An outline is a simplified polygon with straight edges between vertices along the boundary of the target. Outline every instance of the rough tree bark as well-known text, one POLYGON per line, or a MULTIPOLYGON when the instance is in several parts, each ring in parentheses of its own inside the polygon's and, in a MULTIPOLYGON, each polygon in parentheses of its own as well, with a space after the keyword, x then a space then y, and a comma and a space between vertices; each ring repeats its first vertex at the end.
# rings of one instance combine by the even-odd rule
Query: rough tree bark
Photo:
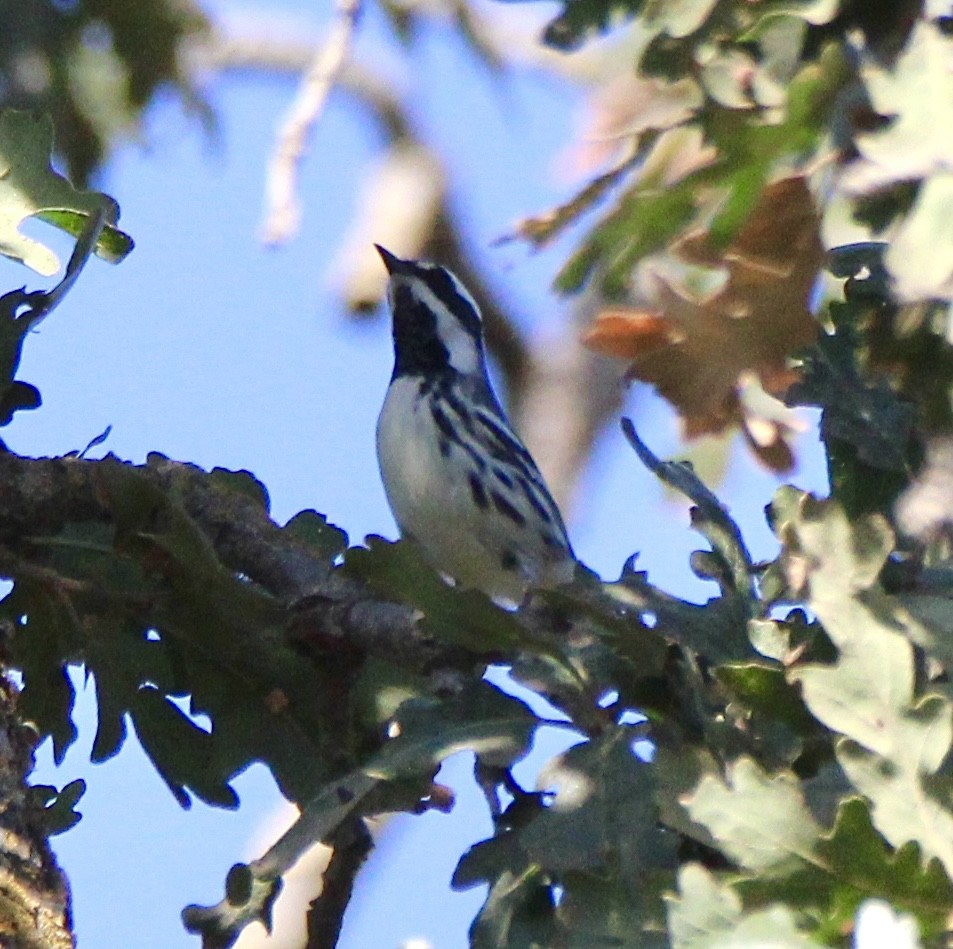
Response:
POLYGON ((25 780, 33 768, 34 733, 20 722, 17 715, 17 689, 5 674, 0 672, 0 946, 4 949, 72 949, 74 942, 68 884, 53 855, 45 831, 42 812, 25 780))

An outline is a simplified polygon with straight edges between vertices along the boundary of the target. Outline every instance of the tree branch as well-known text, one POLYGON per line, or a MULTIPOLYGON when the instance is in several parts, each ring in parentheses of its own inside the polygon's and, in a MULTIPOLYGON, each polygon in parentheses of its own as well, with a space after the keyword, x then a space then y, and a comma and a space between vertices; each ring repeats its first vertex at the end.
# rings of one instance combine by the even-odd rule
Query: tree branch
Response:
POLYGON ((281 126, 266 175, 266 205, 262 236, 266 244, 273 245, 287 241, 298 229, 301 213, 297 193, 297 169, 304 152, 308 137, 346 60, 361 7, 361 0, 336 0, 335 21, 325 42, 317 51, 301 83, 298 93, 281 126))
POLYGON ((307 920, 308 939, 306 949, 333 949, 337 945, 345 912, 350 901, 357 875, 373 848, 373 840, 362 819, 356 818, 341 825, 335 833, 330 843, 333 847, 331 859, 323 875, 323 882, 321 894, 312 901, 307 920))
MULTIPOLYGON (((361 582, 332 566, 335 557, 307 544, 271 519, 262 501, 231 486, 229 479, 153 454, 145 466, 135 466, 110 457, 94 461, 77 458, 29 459, 6 453, 0 454, 0 575, 16 579, 42 571, 65 526, 98 521, 116 526, 118 546, 140 559, 145 570, 155 572, 156 563, 183 528, 160 523, 171 515, 158 509, 150 515, 144 550, 134 550, 134 537, 120 537, 123 515, 110 496, 118 482, 139 491, 142 484, 157 490, 156 499, 179 504, 213 549, 215 558, 233 574, 253 582, 207 589, 222 582, 192 558, 193 542, 180 553, 193 577, 180 578, 182 562, 159 563, 171 586, 172 599, 123 600, 122 609, 135 612, 140 626, 169 624, 197 648, 253 685, 281 691, 293 704, 296 696, 303 702, 314 685, 301 665, 302 652, 321 665, 324 674, 339 668, 333 677, 343 683, 362 657, 374 657, 426 678, 435 691, 451 695, 491 657, 433 640, 418 610, 378 597, 361 582), (182 612, 193 599, 222 614, 213 621, 202 612, 197 620, 182 612)), ((532 638, 553 638, 552 616, 526 608, 517 617, 532 638)), ((590 700, 571 687, 552 699, 583 721, 590 700)), ((76 590, 76 609, 97 611, 116 593, 76 590)), ((69 578, 49 570, 44 587, 58 591, 69 578)))
POLYGON ((115 520, 102 482, 107 468, 140 476, 166 494, 174 495, 207 537, 224 566, 247 577, 286 607, 289 638, 293 645, 318 636, 322 647, 344 646, 393 660, 421 672, 452 653, 431 641, 412 609, 373 597, 363 586, 330 567, 327 559, 275 523, 260 502, 242 492, 231 489, 197 467, 152 455, 145 466, 134 466, 110 457, 97 462, 77 458, 31 459, 4 452, 0 457, 0 542, 14 557, 0 564, 0 572, 15 579, 18 561, 44 566, 37 538, 56 535, 68 524, 87 521, 111 523, 115 520))

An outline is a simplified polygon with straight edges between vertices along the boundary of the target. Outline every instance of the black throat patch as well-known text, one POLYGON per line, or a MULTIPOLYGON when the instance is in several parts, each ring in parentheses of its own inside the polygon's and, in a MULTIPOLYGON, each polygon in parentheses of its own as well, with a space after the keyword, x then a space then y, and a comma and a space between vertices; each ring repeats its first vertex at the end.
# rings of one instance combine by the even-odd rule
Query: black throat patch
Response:
POLYGON ((409 375, 439 375, 451 371, 448 349, 438 335, 436 317, 432 310, 416 297, 408 286, 398 285, 395 290, 393 302, 393 334, 395 357, 393 378, 409 375))

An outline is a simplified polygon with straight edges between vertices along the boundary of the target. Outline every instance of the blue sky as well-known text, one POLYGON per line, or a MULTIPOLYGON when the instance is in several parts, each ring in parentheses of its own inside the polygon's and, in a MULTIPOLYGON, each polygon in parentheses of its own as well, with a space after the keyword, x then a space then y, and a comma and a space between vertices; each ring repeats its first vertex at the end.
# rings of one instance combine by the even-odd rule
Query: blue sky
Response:
MULTIPOLYGON (((378 146, 372 130, 333 97, 313 140, 301 181, 306 216, 300 236, 286 248, 266 252, 258 242, 263 170, 276 124, 295 90, 291 81, 232 77, 209 87, 222 126, 219 143, 210 143, 172 101, 160 101, 148 113, 146 147, 125 146, 110 164, 100 185, 122 204, 122 225, 137 241, 136 251, 116 269, 94 260, 62 307, 27 342, 20 377, 40 387, 45 405, 35 413, 21 413, 5 435, 14 451, 50 456, 82 447, 109 424, 113 433, 102 449, 139 463, 151 449, 198 465, 250 469, 267 485, 279 522, 303 508, 317 508, 359 541, 366 533, 396 534, 377 475, 372 432, 391 366, 389 330, 384 319, 351 322, 337 303, 328 270, 354 211, 357 190, 378 146)), ((72 881, 79 945, 166 949, 198 945, 182 931, 177 914, 185 903, 218 901, 229 865, 252 854, 245 843, 279 799, 260 765, 236 780, 243 808, 230 814, 200 804, 181 812, 134 742, 104 766, 87 763, 96 715, 88 693, 82 693, 76 713, 81 737, 60 769, 53 769, 47 745, 40 749, 35 781, 62 785, 81 775, 89 784, 80 825, 54 842, 72 881)), ((454 205, 468 225, 472 251, 531 331, 558 317, 562 304, 547 289, 567 246, 535 256, 519 245, 490 246, 516 219, 566 198, 569 186, 551 171, 577 120, 579 92, 525 70, 494 78, 469 55, 449 29, 433 27, 415 50, 412 96, 420 120, 452 171, 454 205)), ((467 922, 480 903, 481 893, 450 894, 449 877, 460 850, 491 831, 464 759, 456 759, 442 777, 461 794, 456 813, 394 821, 361 879, 362 892, 345 925, 344 948, 397 946, 405 937, 426 936, 440 949, 465 946, 467 922)), ((610 579, 635 549, 656 582, 676 592, 705 595, 705 586, 691 579, 685 560, 699 540, 688 531, 685 507, 670 502, 612 428, 600 442, 570 521, 575 549, 584 561, 610 579)), ((777 482, 735 451, 719 491, 746 530, 756 556, 769 556, 773 546, 761 513, 777 482)), ((643 437, 662 456, 678 451, 677 431, 668 412, 649 393, 636 393, 631 406, 643 437)), ((802 442, 808 465, 798 484, 823 490, 823 474, 810 435, 802 442)), ((360 43, 373 47, 386 32, 369 10, 360 43)), ((21 269, 5 264, 7 286, 44 284, 21 269)))

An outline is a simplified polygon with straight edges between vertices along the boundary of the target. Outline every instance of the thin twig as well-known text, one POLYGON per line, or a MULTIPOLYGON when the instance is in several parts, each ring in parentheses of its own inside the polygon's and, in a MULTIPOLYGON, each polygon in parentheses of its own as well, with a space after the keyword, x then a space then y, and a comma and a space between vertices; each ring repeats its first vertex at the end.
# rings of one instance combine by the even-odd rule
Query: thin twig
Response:
POLYGON ((318 118, 347 58, 356 24, 361 11, 361 0, 337 0, 334 23, 324 44, 319 48, 302 80, 298 93, 279 130, 274 150, 268 164, 265 191, 266 206, 262 237, 266 244, 273 245, 287 241, 297 232, 302 212, 297 194, 297 171, 310 133, 318 118))
POLYGON ((363 821, 357 818, 340 827, 334 834, 332 857, 324 873, 322 892, 311 904, 307 917, 308 935, 307 949, 334 949, 338 942, 345 911, 349 904, 357 875, 373 848, 373 840, 363 821))

